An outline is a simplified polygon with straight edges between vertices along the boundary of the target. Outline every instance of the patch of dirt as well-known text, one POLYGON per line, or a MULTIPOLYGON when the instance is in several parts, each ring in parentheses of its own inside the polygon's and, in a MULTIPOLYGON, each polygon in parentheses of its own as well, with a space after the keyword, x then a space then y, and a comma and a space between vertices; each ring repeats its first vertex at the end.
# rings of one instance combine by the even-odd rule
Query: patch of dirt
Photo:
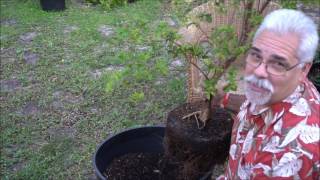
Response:
POLYGON ((32 86, 34 86, 38 84, 39 83, 40 83, 36 78, 35 79, 36 75, 34 71, 29 71, 31 72, 28 72, 27 76, 28 82, 30 82, 32 86))
POLYGON ((54 110, 63 110, 64 109, 64 105, 63 102, 59 101, 60 100, 57 100, 53 101, 51 105, 54 110))
POLYGON ((0 26, 10 26, 18 24, 16 23, 18 22, 14 19, 4 19, 6 20, 1 20, 0 24, 2 25, 0 26))
POLYGON ((90 76, 94 79, 99 79, 105 72, 105 70, 103 69, 96 69, 94 70, 89 72, 90 76))
POLYGON ((18 172, 24 168, 26 166, 27 162, 23 161, 22 162, 18 162, 12 165, 11 168, 13 172, 18 172))
POLYGON ((34 65, 38 62, 39 58, 40 57, 36 54, 29 51, 25 51, 23 55, 23 58, 26 64, 29 64, 34 65))
POLYGON ((183 60, 179 59, 176 59, 170 63, 169 70, 173 70, 179 67, 182 67, 184 64, 183 60))
POLYGON ((35 32, 30 32, 26 33, 22 35, 21 34, 19 38, 22 43, 27 44, 31 43, 33 40, 38 34, 35 32))
POLYGON ((21 88, 22 86, 20 81, 16 79, 12 79, 10 80, 1 80, 0 83, 0 88, 1 92, 12 92, 17 90, 21 88))
POLYGON ((72 0, 70 1, 72 5, 74 5, 78 6, 82 8, 87 8, 91 6, 93 4, 90 3, 85 0, 72 0))
POLYGON ((99 27, 98 30, 100 32, 102 36, 107 37, 108 37, 114 33, 114 31, 112 27, 105 25, 103 25, 99 27))
POLYGON ((0 55, 1 63, 2 64, 12 63, 16 61, 17 58, 15 49, 13 48, 2 48, 1 46, 1 51, 0 55))
POLYGON ((146 51, 152 48, 148 46, 141 46, 139 45, 135 47, 136 51, 146 51))
POLYGON ((53 111, 57 111, 58 114, 59 112, 61 119, 61 121, 68 126, 73 126, 74 123, 78 121, 78 119, 82 116, 78 109, 73 109, 69 111, 65 108, 71 105, 79 104, 79 103, 83 102, 84 98, 82 95, 76 95, 70 92, 61 90, 60 90, 53 92, 53 100, 51 104, 51 107, 53 111))
POLYGON ((117 71, 121 71, 125 68, 122 66, 111 65, 105 68, 100 69, 96 69, 92 71, 89 72, 90 76, 94 79, 99 79, 102 75, 107 73, 110 72, 117 71))
POLYGON ((64 30, 63 29, 64 34, 66 34, 70 33, 79 29, 77 26, 66 26, 64 30))
MULTIPOLYGON (((1 149, 1 156, 6 157, 14 157, 16 156, 16 152, 18 151, 22 148, 21 145, 22 144, 9 144, 11 145, 2 146, 1 149)), ((26 161, 22 158, 21 158, 9 165, 9 170, 15 173, 19 171, 25 167, 26 163, 26 161)))
POLYGON ((97 55, 97 56, 106 54, 109 49, 110 48, 108 44, 104 43, 97 45, 93 50, 95 55, 97 55))
POLYGON ((124 67, 122 66, 111 65, 106 68, 104 69, 107 71, 120 71, 124 69, 124 67))
POLYGON ((165 83, 166 81, 166 79, 164 78, 158 78, 155 82, 154 84, 157 85, 161 85, 165 83))
POLYGON ((29 116, 29 115, 33 115, 37 114, 41 111, 39 106, 36 103, 32 102, 28 102, 22 109, 22 115, 29 116))
POLYGON ((94 114, 98 114, 101 110, 100 108, 96 107, 92 107, 90 110, 90 112, 94 114))
POLYGON ((164 16, 164 20, 169 26, 174 27, 178 27, 179 26, 177 21, 175 21, 172 17, 168 16, 166 16, 165 18, 164 16))
POLYGON ((88 171, 84 173, 84 178, 88 180, 97 180, 97 178, 94 172, 95 171, 86 170, 88 171))
POLYGON ((64 127, 69 127, 67 128, 73 127, 78 121, 79 123, 79 120, 88 115, 84 112, 80 112, 82 111, 75 109, 77 110, 63 111, 61 114, 61 122, 64 127))
POLYGON ((52 127, 51 129, 50 127, 47 131, 50 137, 69 137, 74 138, 74 137, 76 130, 74 128, 70 127, 52 127))
POLYGON ((82 95, 76 95, 70 92, 66 91, 57 91, 53 93, 53 96, 56 101, 59 101, 63 103, 74 104, 79 103, 83 101, 83 99, 82 95))

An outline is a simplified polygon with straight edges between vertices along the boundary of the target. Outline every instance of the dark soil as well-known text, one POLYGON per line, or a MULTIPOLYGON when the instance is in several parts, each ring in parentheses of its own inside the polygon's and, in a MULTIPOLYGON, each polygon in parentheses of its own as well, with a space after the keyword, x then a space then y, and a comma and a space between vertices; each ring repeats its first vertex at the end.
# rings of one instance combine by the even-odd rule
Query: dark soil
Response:
POLYGON ((219 108, 217 108, 213 111, 211 119, 207 121, 207 125, 203 129, 199 129, 197 123, 196 118, 192 117, 185 119, 181 118, 186 115, 197 111, 202 110, 208 107, 208 103, 200 101, 196 103, 192 104, 187 103, 175 109, 169 113, 167 123, 167 131, 173 128, 176 132, 178 129, 178 133, 175 133, 180 137, 184 137, 188 141, 193 141, 193 143, 197 143, 197 142, 201 143, 204 141, 211 141, 215 139, 217 140, 221 139, 224 135, 229 133, 231 129, 230 128, 232 124, 232 119, 230 114, 226 110, 219 108))
POLYGON ((191 104, 185 104, 170 112, 168 116, 164 140, 166 145, 164 145, 166 158, 180 163, 179 167, 180 171, 176 179, 198 179, 204 176, 217 164, 222 164, 225 162, 228 155, 231 137, 231 132, 233 121, 230 113, 225 110, 218 107, 214 108, 212 112, 212 117, 208 120, 206 125, 203 129, 199 129, 197 122, 194 116, 186 119, 181 119, 186 115, 197 111, 206 109, 208 107, 208 103, 204 102, 199 102, 191 104))
POLYGON ((162 153, 130 153, 122 156, 113 160, 106 170, 104 176, 109 180, 174 180, 177 175, 177 167, 173 164, 168 164, 162 153))

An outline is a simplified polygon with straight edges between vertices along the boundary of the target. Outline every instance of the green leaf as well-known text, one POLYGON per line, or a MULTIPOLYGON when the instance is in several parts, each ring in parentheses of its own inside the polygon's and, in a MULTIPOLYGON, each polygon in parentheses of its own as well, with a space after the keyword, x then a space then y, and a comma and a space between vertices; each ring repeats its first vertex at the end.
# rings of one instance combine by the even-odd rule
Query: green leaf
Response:
POLYGON ((227 79, 228 83, 227 86, 225 86, 223 90, 226 92, 231 91, 236 91, 237 89, 237 70, 233 67, 231 67, 228 72, 227 75, 227 79))
POLYGON ((131 94, 129 98, 130 102, 131 102, 135 104, 136 104, 144 100, 145 96, 144 97, 144 92, 135 92, 131 94))
POLYGON ((113 72, 107 75, 107 78, 105 88, 106 92, 109 93, 113 91, 114 89, 120 85, 123 79, 124 71, 115 71, 117 72, 113 72))

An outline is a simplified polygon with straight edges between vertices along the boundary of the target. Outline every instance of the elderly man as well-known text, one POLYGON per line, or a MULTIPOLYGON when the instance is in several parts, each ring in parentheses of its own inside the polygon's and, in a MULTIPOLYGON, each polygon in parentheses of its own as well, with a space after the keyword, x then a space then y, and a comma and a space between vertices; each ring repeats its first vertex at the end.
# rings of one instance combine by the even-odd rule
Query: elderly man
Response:
POLYGON ((251 47, 246 58, 245 80, 246 86, 245 100, 239 109, 239 98, 234 95, 225 95, 223 102, 224 106, 239 112, 234 122, 228 162, 224 175, 217 179, 319 179, 320 164, 319 119, 320 98, 319 93, 311 82, 306 78, 315 54, 319 40, 316 26, 312 20, 301 12, 293 10, 281 9, 267 15, 256 33, 251 47))

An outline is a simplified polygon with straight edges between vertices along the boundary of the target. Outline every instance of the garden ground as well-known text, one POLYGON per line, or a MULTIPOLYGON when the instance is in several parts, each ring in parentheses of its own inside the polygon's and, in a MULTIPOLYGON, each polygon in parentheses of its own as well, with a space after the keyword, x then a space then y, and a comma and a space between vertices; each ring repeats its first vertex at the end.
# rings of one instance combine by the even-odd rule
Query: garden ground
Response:
POLYGON ((92 164, 92 156, 98 144, 110 135, 123 129, 136 126, 147 125, 163 124, 168 111, 185 101, 185 67, 182 60, 172 58, 167 52, 161 35, 169 27, 177 28, 177 21, 170 16, 165 4, 159 0, 141 0, 130 5, 107 12, 99 6, 94 6, 75 0, 67 1, 67 10, 60 12, 48 12, 42 11, 38 1, 8 1, 1 1, 1 94, 0 98, 1 110, 1 179, 95 179, 92 164))
MULTIPOLYGON (((179 15, 172 12, 166 0, 140 0, 127 6, 106 11, 100 7, 84 3, 84 0, 66 0, 67 10, 59 12, 46 12, 41 10, 39 1, 27 0, 2 0, 0 13, 1 31, 0 104, 1 115, 0 120, 1 145, 0 164, 1 179, 95 179, 92 163, 92 156, 98 144, 111 135, 124 129, 138 126, 164 124, 168 112, 186 101, 186 66, 183 59, 174 58, 167 52, 167 45, 162 36, 171 28, 178 28, 180 24, 179 15)), ((306 10, 316 15, 315 19, 319 21, 318 11, 306 10)))

